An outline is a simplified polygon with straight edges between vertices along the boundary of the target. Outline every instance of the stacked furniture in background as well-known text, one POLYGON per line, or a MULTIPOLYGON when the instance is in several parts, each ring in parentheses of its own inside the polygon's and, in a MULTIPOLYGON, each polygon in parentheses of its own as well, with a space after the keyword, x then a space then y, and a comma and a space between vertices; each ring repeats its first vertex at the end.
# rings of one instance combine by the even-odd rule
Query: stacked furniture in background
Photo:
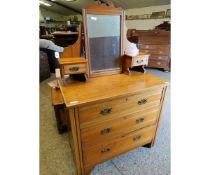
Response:
POLYGON ((140 50, 140 51, 150 55, 149 60, 148 67, 161 68, 165 70, 166 71, 170 71, 170 31, 158 30, 137 30, 133 29, 128 32, 128 40, 132 42, 137 44, 137 46, 140 50))

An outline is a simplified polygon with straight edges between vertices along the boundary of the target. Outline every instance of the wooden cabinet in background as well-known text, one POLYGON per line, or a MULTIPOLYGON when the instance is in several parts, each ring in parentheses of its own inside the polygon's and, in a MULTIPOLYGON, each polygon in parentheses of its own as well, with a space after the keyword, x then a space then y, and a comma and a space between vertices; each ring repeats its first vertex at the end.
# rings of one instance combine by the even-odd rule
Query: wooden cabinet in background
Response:
POLYGON ((148 65, 148 67, 161 68, 162 68, 166 71, 170 71, 170 63, 171 59, 170 54, 170 31, 154 30, 147 30, 143 31, 139 30, 130 30, 129 33, 128 40, 130 40, 132 42, 137 44, 137 46, 140 50, 140 51, 150 55, 148 65))

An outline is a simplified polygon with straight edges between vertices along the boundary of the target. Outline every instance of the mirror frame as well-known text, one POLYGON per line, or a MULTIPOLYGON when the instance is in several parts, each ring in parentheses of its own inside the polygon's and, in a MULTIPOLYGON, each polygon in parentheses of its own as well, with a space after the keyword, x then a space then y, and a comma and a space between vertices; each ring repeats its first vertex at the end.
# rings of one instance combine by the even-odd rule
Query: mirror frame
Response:
POLYGON ((115 15, 120 16, 120 57, 121 57, 123 56, 124 52, 124 11, 121 7, 115 8, 114 6, 105 4, 96 4, 96 5, 88 7, 83 8, 83 12, 82 10, 83 16, 84 27, 85 43, 85 54, 87 59, 88 57, 89 65, 89 73, 90 77, 100 76, 114 74, 118 74, 122 72, 121 59, 122 58, 119 58, 120 60, 120 68, 106 69, 105 69, 101 71, 95 71, 91 69, 90 47, 89 42, 88 36, 87 21, 87 14, 100 15, 115 15))

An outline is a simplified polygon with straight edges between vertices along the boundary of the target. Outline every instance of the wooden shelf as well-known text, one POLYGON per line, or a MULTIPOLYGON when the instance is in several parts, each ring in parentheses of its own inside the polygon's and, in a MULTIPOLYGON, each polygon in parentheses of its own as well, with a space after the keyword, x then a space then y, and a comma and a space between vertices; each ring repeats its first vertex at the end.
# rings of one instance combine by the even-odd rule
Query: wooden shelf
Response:
POLYGON ((162 19, 166 19, 170 20, 172 18, 150 18, 146 19, 126 19, 126 21, 130 21, 143 20, 155 20, 162 19))

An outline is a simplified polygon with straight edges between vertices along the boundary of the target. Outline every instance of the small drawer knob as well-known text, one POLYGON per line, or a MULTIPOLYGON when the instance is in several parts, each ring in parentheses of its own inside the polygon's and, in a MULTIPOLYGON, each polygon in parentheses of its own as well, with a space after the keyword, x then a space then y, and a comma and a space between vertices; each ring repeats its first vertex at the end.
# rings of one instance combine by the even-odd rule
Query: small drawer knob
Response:
POLYGON ((70 71, 74 72, 79 70, 79 67, 73 67, 69 68, 70 71))
POLYGON ((106 115, 111 113, 112 112, 112 108, 106 108, 102 110, 101 110, 100 114, 102 115, 106 115))
POLYGON ((142 100, 138 101, 138 104, 141 105, 146 104, 147 103, 147 99, 140 99, 142 100))
POLYGON ((161 65, 161 62, 157 62, 158 65, 161 65))
POLYGON ((142 123, 144 120, 144 118, 140 118, 136 120, 136 123, 142 123))
POLYGON ((102 130, 101 133, 104 134, 108 134, 111 130, 111 128, 106 128, 102 130))
POLYGON ((111 149, 108 147, 104 148, 101 150, 101 153, 106 153, 110 151, 111 149))
POLYGON ((141 136, 138 135, 134 137, 133 140, 136 141, 141 139, 141 136))

